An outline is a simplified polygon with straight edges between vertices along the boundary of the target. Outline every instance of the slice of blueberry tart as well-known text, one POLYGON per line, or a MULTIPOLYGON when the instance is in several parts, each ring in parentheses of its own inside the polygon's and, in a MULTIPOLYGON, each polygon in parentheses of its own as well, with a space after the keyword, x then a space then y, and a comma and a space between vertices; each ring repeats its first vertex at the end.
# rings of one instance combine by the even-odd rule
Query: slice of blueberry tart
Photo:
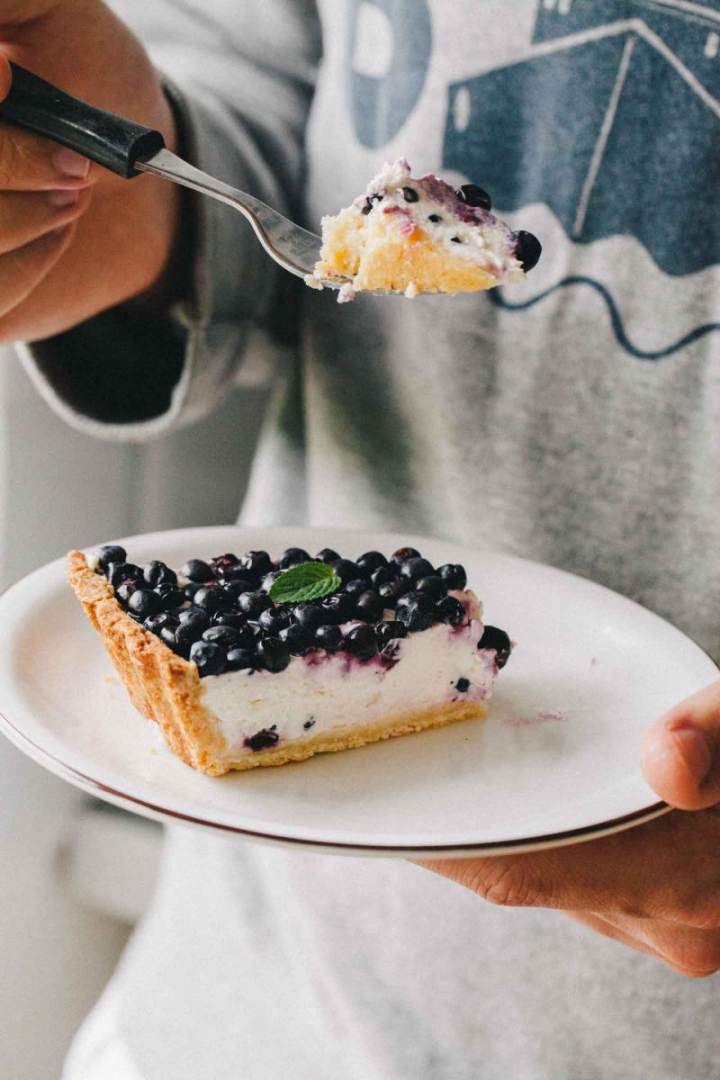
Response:
POLYGON ((131 563, 124 548, 108 544, 88 558, 78 550, 68 554, 68 577, 140 713, 158 723, 171 749, 188 764, 210 775, 301 760, 320 752, 340 750, 484 714, 496 674, 511 654, 511 641, 503 630, 483 625, 480 601, 466 586, 466 572, 460 564, 435 567, 414 548, 402 548, 389 557, 372 550, 352 561, 326 548, 313 557, 299 548, 288 549, 274 562, 265 550, 188 561, 177 571, 156 560, 141 566, 131 563))
POLYGON ((457 190, 434 174, 413 179, 406 159, 400 159, 386 166, 369 184, 366 193, 336 215, 322 218, 322 252, 312 274, 305 279, 310 287, 322 288, 324 283, 340 284, 339 301, 351 300, 358 291, 403 292, 409 299, 420 293, 454 293, 476 291, 522 280, 538 261, 542 246, 534 235, 525 231, 516 232, 492 213, 490 196, 475 184, 466 184, 457 190))

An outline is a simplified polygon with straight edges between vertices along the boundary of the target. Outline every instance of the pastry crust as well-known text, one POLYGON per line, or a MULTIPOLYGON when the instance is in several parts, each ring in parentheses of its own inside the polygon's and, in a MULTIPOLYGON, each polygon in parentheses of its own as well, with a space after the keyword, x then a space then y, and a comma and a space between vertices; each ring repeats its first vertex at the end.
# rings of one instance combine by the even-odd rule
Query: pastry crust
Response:
POLYGON ((230 756, 216 716, 203 704, 201 679, 195 665, 178 656, 157 637, 140 626, 123 611, 106 579, 90 570, 83 552, 73 551, 68 554, 68 578, 90 621, 103 640, 105 647, 137 710, 146 717, 158 723, 170 748, 187 764, 209 775, 218 776, 232 770, 246 770, 261 766, 275 766, 306 759, 317 753, 342 750, 483 715, 486 710, 481 703, 469 701, 440 703, 421 710, 393 714, 374 724, 341 727, 334 730, 234 758, 230 756))

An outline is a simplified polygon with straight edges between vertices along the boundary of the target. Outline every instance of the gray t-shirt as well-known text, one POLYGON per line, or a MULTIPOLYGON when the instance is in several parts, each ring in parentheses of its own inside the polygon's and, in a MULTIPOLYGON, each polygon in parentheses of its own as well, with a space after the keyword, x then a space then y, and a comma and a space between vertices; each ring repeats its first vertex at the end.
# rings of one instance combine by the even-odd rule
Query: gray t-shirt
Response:
MULTIPOLYGON (((720 223, 714 205, 720 170, 715 134, 720 117, 720 6, 611 0, 590 4, 557 0, 329 0, 225 0, 209 5, 158 0, 144 15, 130 1, 113 5, 139 26, 172 84, 188 152, 201 166, 310 222, 350 202, 384 160, 407 155, 417 174, 429 170, 489 188, 501 216, 543 239, 544 258, 522 286, 477 297, 359 300, 339 307, 330 295, 286 287, 229 210, 198 203, 196 291, 161 331, 155 327, 141 356, 123 346, 139 312, 113 312, 31 350, 25 361, 40 390, 69 421, 104 438, 148 439, 203 414, 223 396, 236 373, 261 346, 274 362, 276 387, 245 506, 245 521, 390 528, 444 535, 562 566, 617 589, 664 615, 720 659, 720 323, 713 320, 720 277, 720 223), (140 414, 123 405, 118 372, 158 371, 140 414), (272 331, 264 347, 257 344, 258 322, 272 331)), ((554 913, 495 910, 456 886, 399 862, 340 859, 237 845, 179 831, 171 838, 160 891, 111 988, 120 1037, 146 1080, 216 1077, 387 1080, 606 1080, 704 1080, 718 1070, 717 985, 685 981, 655 962, 597 937, 554 913)))

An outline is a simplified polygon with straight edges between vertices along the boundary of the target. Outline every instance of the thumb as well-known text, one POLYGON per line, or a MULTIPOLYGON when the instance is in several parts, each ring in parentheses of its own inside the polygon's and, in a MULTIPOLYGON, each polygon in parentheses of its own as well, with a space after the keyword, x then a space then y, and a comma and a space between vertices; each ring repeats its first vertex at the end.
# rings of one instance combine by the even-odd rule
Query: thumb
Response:
POLYGON ((0 102, 4 100, 9 92, 12 80, 10 65, 6 57, 0 52, 0 102))
POLYGON ((691 696, 674 708, 653 725, 646 734, 642 756, 643 771, 647 781, 660 797, 674 807, 685 810, 701 810, 720 803, 720 680, 691 696))

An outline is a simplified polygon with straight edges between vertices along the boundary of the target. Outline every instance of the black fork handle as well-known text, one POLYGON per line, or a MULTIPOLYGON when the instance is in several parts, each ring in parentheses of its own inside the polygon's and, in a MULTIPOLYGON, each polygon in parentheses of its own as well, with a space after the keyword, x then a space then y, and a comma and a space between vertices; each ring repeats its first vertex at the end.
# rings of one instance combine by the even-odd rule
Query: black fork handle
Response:
POLYGON ((18 65, 10 64, 13 80, 8 97, 0 103, 0 118, 32 131, 76 151, 124 178, 130 178, 139 174, 134 164, 149 160, 166 145, 161 133, 93 106, 64 92, 18 65))

